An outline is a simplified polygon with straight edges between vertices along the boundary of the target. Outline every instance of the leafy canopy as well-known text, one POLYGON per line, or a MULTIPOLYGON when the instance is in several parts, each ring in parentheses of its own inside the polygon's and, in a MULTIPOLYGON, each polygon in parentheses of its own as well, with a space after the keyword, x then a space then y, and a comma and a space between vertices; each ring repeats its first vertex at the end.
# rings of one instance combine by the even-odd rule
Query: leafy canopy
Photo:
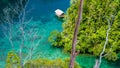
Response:
MULTIPOLYGON (((120 0, 86 0, 84 1, 83 16, 82 23, 80 24, 78 36, 77 41, 78 39, 76 48, 78 51, 79 49, 81 53, 87 53, 92 54, 96 56, 99 56, 102 50, 103 46, 105 42, 106 34, 106 32, 108 28, 108 20, 110 21, 111 29, 109 33, 109 39, 105 52, 105 58, 109 60, 113 60, 114 61, 118 59, 117 53, 120 51, 120 18, 120 7, 119 9, 120 4, 120 0)), ((64 50, 68 52, 72 51, 71 50, 71 46, 75 24, 76 18, 77 20, 78 8, 79 2, 72 2, 71 0, 71 5, 68 9, 65 17, 65 21, 62 26, 63 26, 63 31, 57 36, 56 34, 56 39, 54 39, 53 43, 55 43, 54 46, 59 46, 64 47, 64 50), (59 42, 58 40, 59 38, 59 42)), ((78 1, 80 0, 76 0, 78 1)))

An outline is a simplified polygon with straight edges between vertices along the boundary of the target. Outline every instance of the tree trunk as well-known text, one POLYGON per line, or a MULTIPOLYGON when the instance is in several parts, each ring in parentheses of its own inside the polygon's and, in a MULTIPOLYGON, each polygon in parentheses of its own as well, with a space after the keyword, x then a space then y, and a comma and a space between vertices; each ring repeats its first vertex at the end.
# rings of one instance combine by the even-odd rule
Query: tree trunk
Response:
POLYGON ((76 55, 75 51, 76 53, 76 45, 77 39, 78 29, 81 22, 82 17, 82 13, 83 3, 84 0, 80 0, 79 10, 77 11, 79 11, 78 14, 78 19, 77 19, 75 28, 72 42, 72 46, 71 53, 70 64, 69 68, 74 68, 74 63, 76 55))

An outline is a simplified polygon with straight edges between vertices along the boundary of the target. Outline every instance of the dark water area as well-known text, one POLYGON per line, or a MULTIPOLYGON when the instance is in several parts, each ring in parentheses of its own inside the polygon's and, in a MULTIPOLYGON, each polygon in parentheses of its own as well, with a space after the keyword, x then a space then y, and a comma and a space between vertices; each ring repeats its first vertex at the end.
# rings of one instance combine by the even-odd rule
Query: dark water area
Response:
MULTIPOLYGON (((23 57, 25 57, 23 60, 23 62, 28 59, 25 58, 28 57, 29 57, 29 48, 31 47, 35 47, 34 54, 33 52, 32 59, 42 58, 55 59, 60 58, 64 59, 65 58, 69 58, 70 56, 70 54, 64 53, 62 49, 53 47, 52 48, 51 43, 48 42, 48 38, 50 34, 51 31, 55 30, 62 31, 62 21, 56 17, 54 12, 56 9, 60 9, 64 11, 65 12, 69 6, 69 0, 29 0, 29 4, 28 2, 26 10, 26 15, 25 20, 27 21, 31 19, 31 21, 25 25, 27 26, 25 27, 24 28, 26 38, 22 52, 23 52, 23 57), (34 43, 31 42, 34 40, 34 43)), ((0 24, 0 68, 4 68, 7 55, 8 52, 12 50, 12 47, 10 42, 8 38, 10 37, 9 34, 9 25, 7 24, 0 24)), ((12 39, 14 46, 14 50, 17 52, 15 53, 19 53, 21 41, 21 32, 19 31, 20 23, 16 22, 13 24, 12 31, 12 39)), ((84 68, 92 68, 95 62, 96 57, 88 55, 79 55, 76 57, 76 61, 84 68)), ((101 68, 120 68, 120 60, 119 60, 115 62, 109 62, 105 60, 103 60, 102 63, 101 68)), ((26 23, 25 21, 24 23, 26 23)))
POLYGON ((70 0, 64 0, 64 2, 60 0, 57 0, 57 3, 56 0, 30 0, 27 8, 29 12, 30 9, 30 11, 27 16, 27 18, 34 17, 33 21, 34 20, 38 21, 36 20, 42 20, 43 22, 48 21, 49 21, 53 18, 50 17, 51 14, 54 14, 54 11, 59 8, 60 9, 64 11, 66 11, 67 7, 69 7, 69 3, 68 5, 69 1, 70 0))
POLYGON ((16 2, 16 0, 0 0, 0 15, 2 13, 3 9, 11 4, 14 5, 16 2))
POLYGON ((4 16, 6 16, 6 14, 10 14, 10 17, 11 19, 17 19, 20 14, 20 12, 23 10, 24 7, 25 7, 25 4, 27 3, 28 0, 0 0, 0 24, 3 23, 5 19, 4 19, 4 16), (7 13, 4 12, 7 12, 7 13), (16 10, 17 9, 17 11, 16 10), (17 8, 16 8, 17 7, 17 8), (15 8, 16 8, 16 9, 15 8), (9 13, 8 13, 9 12, 9 13))

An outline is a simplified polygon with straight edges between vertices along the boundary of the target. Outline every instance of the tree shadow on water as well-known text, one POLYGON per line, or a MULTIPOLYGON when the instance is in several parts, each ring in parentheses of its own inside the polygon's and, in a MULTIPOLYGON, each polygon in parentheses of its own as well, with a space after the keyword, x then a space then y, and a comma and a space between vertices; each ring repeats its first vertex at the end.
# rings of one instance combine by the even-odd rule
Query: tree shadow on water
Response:
POLYGON ((55 15, 54 17, 59 21, 62 22, 64 22, 64 18, 61 18, 55 15))

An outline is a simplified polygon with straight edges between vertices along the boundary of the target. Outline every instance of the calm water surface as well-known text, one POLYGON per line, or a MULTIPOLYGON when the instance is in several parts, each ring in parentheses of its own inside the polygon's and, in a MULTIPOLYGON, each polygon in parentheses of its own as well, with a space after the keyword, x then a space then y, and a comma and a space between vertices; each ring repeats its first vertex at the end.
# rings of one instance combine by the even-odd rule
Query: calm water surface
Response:
MULTIPOLYGON (((62 21, 61 21, 55 16, 54 11, 59 8, 60 9, 64 11, 66 11, 69 6, 69 0, 30 0, 27 7, 26 12, 27 10, 26 19, 27 20, 28 20, 32 18, 32 20, 28 23, 24 29, 24 30, 26 34, 26 39, 24 43, 24 47, 22 51, 23 53, 23 57, 28 57, 28 55, 30 51, 30 47, 35 47, 34 50, 34 52, 32 54, 32 59, 41 58, 55 59, 58 58, 67 58, 71 55, 65 53, 60 49, 59 48, 55 48, 51 47, 51 46, 47 39, 48 39, 49 36, 51 31, 55 30, 62 31, 62 21), (35 40, 34 41, 34 42, 31 41, 35 40)), ((5 27, 8 25, 3 26, 3 24, 1 24, 0 27, 0 68, 4 68, 5 60, 6 62, 7 52, 12 50, 11 44, 10 43, 8 39, 9 35, 8 29, 5 27)), ((19 53, 19 49, 21 44, 21 36, 18 26, 19 28, 19 23, 15 23, 17 24, 14 24, 12 29, 13 39, 12 39, 14 46, 14 50, 18 53, 19 53)), ((77 55, 76 61, 84 68, 92 68, 93 64, 94 66, 95 57, 86 55, 79 55, 78 57, 77 55)), ((111 63, 104 60, 103 61, 101 68, 120 68, 120 61, 116 61, 115 63, 111 63)))

